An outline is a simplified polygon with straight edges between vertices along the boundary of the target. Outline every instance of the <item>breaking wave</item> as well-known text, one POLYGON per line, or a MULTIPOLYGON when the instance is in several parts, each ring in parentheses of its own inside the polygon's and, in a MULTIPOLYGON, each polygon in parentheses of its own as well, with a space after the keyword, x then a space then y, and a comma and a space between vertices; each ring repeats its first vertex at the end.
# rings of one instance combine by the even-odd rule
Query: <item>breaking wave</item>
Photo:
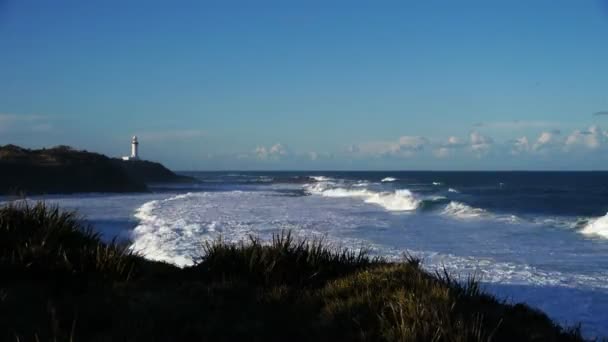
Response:
POLYGON ((453 188, 449 188, 448 191, 449 192, 455 193, 459 193, 459 191, 453 188))
POLYGON ((184 248, 190 245, 191 238, 199 236, 209 229, 214 230, 214 226, 208 227, 204 227, 196 223, 188 223, 183 220, 165 219, 156 213, 157 210, 169 202, 186 199, 197 195, 193 193, 188 193, 161 200, 156 200, 145 203, 136 210, 135 217, 140 221, 138 226, 132 232, 132 243, 130 247, 131 250, 144 256, 149 259, 159 261, 169 262, 181 267, 187 266, 193 264, 193 256, 184 252, 184 248))
POLYGON ((450 216, 462 219, 478 218, 487 215, 488 213, 485 209, 475 208, 460 202, 452 201, 445 208, 442 213, 450 216))
POLYGON ((512 224, 517 224, 525 222, 532 223, 539 223, 532 221, 510 214, 497 214, 481 208, 477 208, 458 201, 451 201, 443 210, 441 214, 461 220, 478 219, 490 220, 512 224))
POLYGON ((402 190, 397 190, 392 193, 388 192, 379 193, 375 193, 365 200, 366 203, 372 203, 377 204, 381 206, 390 211, 411 211, 417 209, 420 203, 420 201, 415 198, 411 191, 404 189, 400 189, 402 190))
POLYGON ((397 180, 396 178, 390 177, 386 177, 382 179, 381 182, 393 182, 397 180))
POLYGON ((317 182, 324 182, 332 180, 331 178, 324 176, 309 176, 310 179, 312 179, 317 182))
POLYGON ((590 235, 599 236, 604 238, 608 238, 608 214, 601 217, 589 220, 580 232, 586 235, 590 235))
POLYGON ((328 197, 340 198, 344 197, 359 198, 363 199, 365 203, 370 203, 378 205, 389 211, 412 211, 417 209, 421 202, 419 199, 417 199, 411 191, 407 189, 403 189, 392 191, 382 192, 378 192, 366 189, 353 189, 337 187, 332 187, 332 184, 322 183, 318 183, 313 185, 309 185, 307 189, 310 193, 328 197))

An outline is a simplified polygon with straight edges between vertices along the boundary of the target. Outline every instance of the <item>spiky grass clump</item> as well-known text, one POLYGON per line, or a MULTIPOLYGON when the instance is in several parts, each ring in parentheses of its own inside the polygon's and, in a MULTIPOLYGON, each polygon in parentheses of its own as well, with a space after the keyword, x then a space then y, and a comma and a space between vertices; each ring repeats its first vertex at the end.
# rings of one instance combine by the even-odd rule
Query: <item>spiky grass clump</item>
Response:
POLYGON ((290 233, 279 233, 267 244, 256 238, 236 244, 229 244, 221 240, 205 244, 205 253, 199 264, 188 270, 209 280, 227 282, 234 288, 241 287, 241 292, 252 291, 257 301, 247 304, 243 299, 243 307, 270 308, 258 312, 258 325, 270 329, 264 322, 279 320, 283 332, 300 333, 323 340, 406 341, 580 341, 578 329, 564 330, 553 322, 544 314, 521 304, 509 305, 483 292, 478 282, 471 278, 463 282, 457 281, 446 272, 430 273, 420 269, 420 260, 409 256, 401 263, 392 263, 380 258, 369 258, 364 251, 355 253, 344 250, 335 251, 320 241, 295 240, 290 233), (294 320, 307 326, 304 333, 292 324, 294 320))
POLYGON ((330 247, 321 240, 310 241, 305 239, 295 240, 290 232, 283 232, 273 235, 271 243, 266 244, 258 238, 251 236, 247 242, 243 241, 236 244, 227 243, 221 239, 203 244, 203 255, 197 265, 190 269, 208 278, 216 278, 236 277, 247 281, 252 284, 265 286, 282 285, 313 287, 323 284, 328 280, 374 264, 378 264, 383 261, 379 258, 370 258, 363 249, 356 252, 345 249, 337 250, 330 247))
POLYGON ((24 202, 16 204, 10 204, 0 209, 0 266, 5 272, 14 273, 26 273, 31 276, 57 277, 63 274, 83 275, 82 274, 116 278, 127 278, 131 270, 133 259, 127 249, 114 243, 106 244, 101 241, 99 234, 93 231, 91 227, 84 226, 81 219, 77 217, 75 213, 62 211, 57 207, 50 207, 41 202, 34 205, 24 202))
POLYGON ((289 232, 276 235, 269 244, 256 238, 237 244, 230 244, 221 240, 204 245, 201 259, 196 265, 182 269, 170 265, 145 260, 112 243, 106 244, 74 214, 40 204, 30 206, 26 204, 1 208, 0 214, 0 340, 143 341, 240 340, 351 341, 581 341, 579 330, 564 331, 543 314, 524 305, 507 305, 482 292, 476 282, 471 280, 463 284, 452 279, 447 273, 431 274, 421 269, 418 260, 412 259, 397 263, 370 257, 363 252, 336 250, 319 241, 295 240, 289 232))
POLYGON ((335 326, 341 326, 343 331, 353 334, 352 339, 395 341, 573 341, 580 340, 580 333, 576 329, 564 331, 543 314, 523 305, 512 306, 498 301, 493 297, 482 292, 477 282, 471 279, 463 285, 454 281, 448 277, 430 274, 420 270, 415 263, 395 263, 369 269, 330 282, 320 293, 324 303, 322 314, 326 323, 335 326))

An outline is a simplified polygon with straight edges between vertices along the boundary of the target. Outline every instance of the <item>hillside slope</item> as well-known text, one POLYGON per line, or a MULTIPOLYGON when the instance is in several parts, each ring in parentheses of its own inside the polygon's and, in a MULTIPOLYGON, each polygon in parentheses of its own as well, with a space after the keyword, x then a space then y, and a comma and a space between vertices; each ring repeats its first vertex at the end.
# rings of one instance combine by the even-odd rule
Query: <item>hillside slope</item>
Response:
POLYGON ((39 194, 93 192, 140 192, 148 190, 146 183, 153 182, 170 182, 185 181, 187 177, 178 176, 158 163, 143 161, 125 161, 110 158, 101 154, 76 150, 64 145, 47 149, 30 150, 13 145, 0 146, 0 194, 39 194))

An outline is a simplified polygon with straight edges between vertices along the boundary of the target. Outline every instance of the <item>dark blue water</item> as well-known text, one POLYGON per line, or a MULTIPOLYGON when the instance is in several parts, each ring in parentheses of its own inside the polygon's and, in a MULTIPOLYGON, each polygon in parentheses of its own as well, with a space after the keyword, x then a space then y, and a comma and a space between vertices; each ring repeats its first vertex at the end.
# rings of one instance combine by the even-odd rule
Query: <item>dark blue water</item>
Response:
MULTIPOLYGON (((608 211, 608 172, 467 172, 389 171, 280 172, 271 172, 258 171, 254 172, 183 172, 201 180, 203 184, 214 183, 237 185, 251 184, 290 183, 307 183, 310 176, 322 176, 355 182, 361 180, 379 183, 388 176, 396 179, 396 181, 384 184, 386 189, 403 187, 414 188, 424 194, 438 194, 444 192, 446 187, 457 189, 460 194, 459 199, 469 205, 502 213, 516 213, 573 216, 604 216, 608 211), (430 186, 438 182, 440 186, 430 186)), ((217 187, 209 187, 210 191, 217 187)))

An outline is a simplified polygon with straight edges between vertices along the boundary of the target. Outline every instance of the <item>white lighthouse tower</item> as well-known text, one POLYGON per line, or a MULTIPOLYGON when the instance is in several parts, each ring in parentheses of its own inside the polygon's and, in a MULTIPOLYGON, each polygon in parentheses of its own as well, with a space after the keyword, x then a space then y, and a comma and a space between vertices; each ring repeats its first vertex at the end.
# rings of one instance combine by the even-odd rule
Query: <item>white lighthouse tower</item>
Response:
POLYGON ((138 150, 138 145, 139 145, 137 136, 133 136, 132 139, 131 150, 131 154, 130 159, 137 160, 139 159, 138 150))
POLYGON ((131 160, 139 160, 138 147, 139 144, 137 136, 133 136, 132 138, 131 147, 131 155, 122 157, 122 160, 128 161, 131 160))

